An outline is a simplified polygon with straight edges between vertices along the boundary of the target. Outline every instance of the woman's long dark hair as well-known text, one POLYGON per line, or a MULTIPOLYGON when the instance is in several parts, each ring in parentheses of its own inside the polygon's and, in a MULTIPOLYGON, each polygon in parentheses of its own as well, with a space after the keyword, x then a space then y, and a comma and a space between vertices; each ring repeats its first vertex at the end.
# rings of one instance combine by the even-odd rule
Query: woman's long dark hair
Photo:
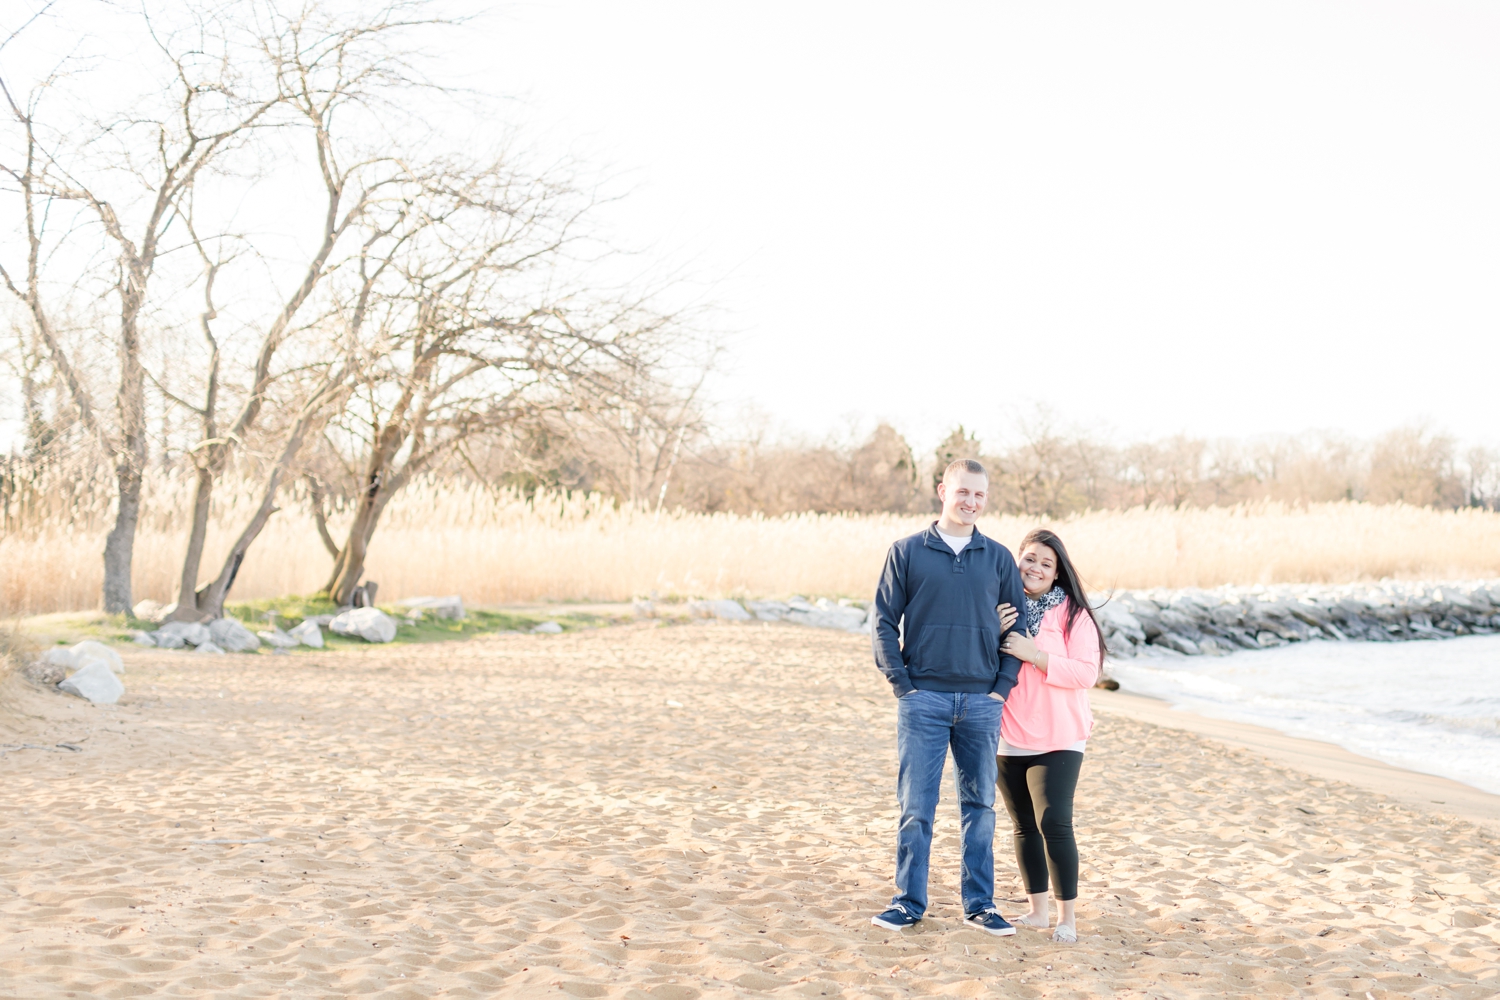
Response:
POLYGON ((1107 651, 1104 634, 1085 596, 1081 581, 1060 538, 1049 529, 1039 528, 1026 534, 1017 556, 1032 544, 1044 545, 1054 552, 1057 562, 1057 572, 1056 585, 1062 589, 1069 601, 1065 623, 1069 632, 1080 614, 1087 614, 1096 631, 1100 650, 1101 666, 1107 651))

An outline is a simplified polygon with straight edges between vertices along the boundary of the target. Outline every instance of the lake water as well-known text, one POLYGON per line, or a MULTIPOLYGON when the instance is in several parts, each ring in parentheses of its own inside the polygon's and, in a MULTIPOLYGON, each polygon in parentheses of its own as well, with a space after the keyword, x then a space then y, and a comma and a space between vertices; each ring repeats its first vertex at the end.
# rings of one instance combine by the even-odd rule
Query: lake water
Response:
POLYGON ((1500 795, 1500 634, 1433 641, 1386 643, 1311 641, 1221 657, 1147 657, 1109 662, 1109 673, 1120 681, 1123 691, 1155 697, 1199 714, 1260 725, 1292 735, 1334 743, 1350 751, 1416 771, 1444 776, 1500 795))

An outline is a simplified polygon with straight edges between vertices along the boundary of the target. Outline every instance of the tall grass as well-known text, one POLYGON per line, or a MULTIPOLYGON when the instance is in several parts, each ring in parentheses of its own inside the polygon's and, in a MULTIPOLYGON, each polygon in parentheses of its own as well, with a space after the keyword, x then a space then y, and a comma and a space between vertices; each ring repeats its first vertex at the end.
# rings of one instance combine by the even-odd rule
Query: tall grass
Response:
MULTIPOLYGON (((892 515, 794 515, 774 518, 619 509, 600 497, 496 494, 473 484, 433 482, 414 485, 393 501, 372 545, 367 576, 381 583, 380 599, 460 592, 472 605, 546 601, 617 601, 654 593, 661 596, 869 595, 890 541, 921 528, 930 518, 892 515)), ((1177 510, 1152 508, 1084 513, 1054 523, 1093 588, 1213 586, 1225 583, 1344 582, 1385 578, 1463 578, 1500 576, 1500 514, 1476 510, 1446 511, 1342 502, 1296 507, 1270 503, 1239 507, 1177 510)), ((98 606, 105 517, 74 509, 10 530, 0 538, 0 612, 11 614, 90 609, 98 606)), ((231 597, 249 599, 313 591, 324 583, 332 562, 306 513, 293 502, 274 517, 240 571, 231 597)), ((184 541, 186 485, 159 479, 150 491, 151 515, 141 526, 135 550, 135 596, 173 601, 184 541)), ((211 528, 205 573, 214 571, 253 501, 252 490, 225 489, 211 528)), ((983 519, 981 529, 1012 548, 1036 520, 1008 516, 983 519)))

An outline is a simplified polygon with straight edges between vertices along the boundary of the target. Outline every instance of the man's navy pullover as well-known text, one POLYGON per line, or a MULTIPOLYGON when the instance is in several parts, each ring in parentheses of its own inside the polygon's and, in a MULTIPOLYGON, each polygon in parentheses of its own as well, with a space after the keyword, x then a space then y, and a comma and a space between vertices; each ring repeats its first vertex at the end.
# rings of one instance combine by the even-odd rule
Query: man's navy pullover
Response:
MULTIPOLYGON (((915 689, 943 692, 994 693, 1006 698, 1019 677, 1020 660, 999 650, 1003 639, 996 605, 1006 602, 1024 614, 1024 592, 1017 566, 1009 550, 975 530, 967 546, 957 556, 937 532, 935 522, 925 530, 895 542, 888 553, 875 601, 876 617, 873 639, 877 666, 885 674, 898 698, 915 689)), ((1017 630, 1022 618, 1006 632, 1017 630)))

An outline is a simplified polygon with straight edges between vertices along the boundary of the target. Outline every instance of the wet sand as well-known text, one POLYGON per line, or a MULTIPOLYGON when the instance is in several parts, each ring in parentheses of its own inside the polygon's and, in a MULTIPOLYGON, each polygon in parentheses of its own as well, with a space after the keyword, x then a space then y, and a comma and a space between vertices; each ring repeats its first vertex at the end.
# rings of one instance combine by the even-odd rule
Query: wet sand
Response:
MULTIPOLYGON (((1008 995, 1023 997, 1491 997, 1500 991, 1500 840, 1483 828, 1238 745, 1104 711, 1085 766, 1077 818, 1084 862, 1078 945, 1055 945, 1035 930, 999 940, 962 926, 957 898, 957 816, 949 790, 939 812, 930 918, 902 936, 868 925, 890 896, 894 813, 893 703, 862 638, 789 626, 638 625, 556 636, 496 636, 461 643, 289 656, 217 657, 129 650, 126 700, 106 710, 9 682, 0 742, 47 745, 0 756, 0 997, 134 996, 633 997, 1008 995)), ((997 852, 1000 899, 1022 898, 1002 834, 997 852)))

